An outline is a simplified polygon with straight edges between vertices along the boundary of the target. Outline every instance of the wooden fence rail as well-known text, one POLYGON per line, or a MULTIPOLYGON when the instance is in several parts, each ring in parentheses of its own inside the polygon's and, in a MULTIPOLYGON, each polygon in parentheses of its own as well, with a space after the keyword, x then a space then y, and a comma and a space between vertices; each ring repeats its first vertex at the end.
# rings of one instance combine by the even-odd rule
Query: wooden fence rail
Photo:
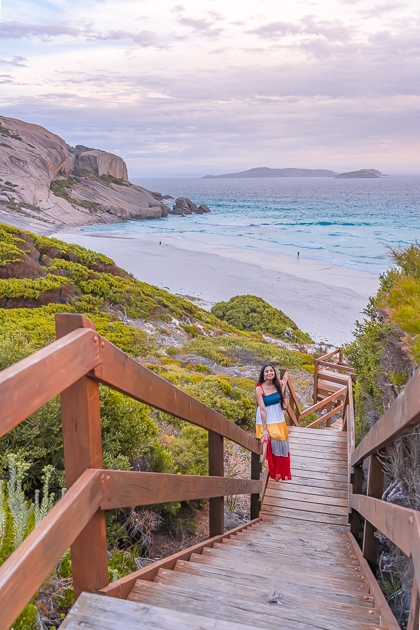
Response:
POLYGON ((246 494, 251 495, 251 519, 258 519, 262 486, 260 479, 262 444, 225 417, 148 370, 98 334, 92 322, 79 314, 57 314, 56 319, 57 341, 0 373, 0 436, 4 435, 60 393, 67 493, 0 568, 0 628, 8 628, 55 566, 67 549, 71 546, 74 591, 76 599, 81 591, 92 591, 105 588, 108 584, 107 550, 104 511, 110 509, 204 498, 210 498, 209 529, 211 537, 224 535, 223 508, 224 496, 246 494), (209 434, 209 476, 194 476, 103 470, 99 382, 146 404, 208 430, 209 434), (251 452, 251 479, 224 478, 223 455, 224 438, 231 440, 251 452))

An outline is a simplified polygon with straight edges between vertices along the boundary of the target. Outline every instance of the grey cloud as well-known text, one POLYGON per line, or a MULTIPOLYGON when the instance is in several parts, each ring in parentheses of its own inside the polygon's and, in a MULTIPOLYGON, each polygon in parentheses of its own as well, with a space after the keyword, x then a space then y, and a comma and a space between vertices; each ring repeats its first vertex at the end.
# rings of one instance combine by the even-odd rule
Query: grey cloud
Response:
POLYGON ((220 13, 211 10, 206 12, 210 17, 211 18, 216 21, 220 21, 224 19, 224 18, 220 13))
POLYGON ((15 56, 9 59, 0 59, 0 65, 10 65, 18 67, 26 67, 27 63, 26 65, 27 60, 25 57, 19 56, 15 56))
POLYGON ((184 11, 185 11, 185 7, 182 5, 176 5, 170 9, 170 12, 175 13, 180 13, 184 11))
POLYGON ((50 24, 31 24, 14 21, 0 23, 0 37, 2 40, 9 39, 21 39, 31 37, 39 37, 43 39, 64 35, 69 35, 75 37, 79 36, 82 29, 71 26, 66 23, 50 24))
POLYGON ((214 22, 204 19, 198 19, 185 17, 181 17, 177 20, 180 25, 189 27, 193 29, 193 33, 201 35, 210 39, 217 38, 224 29, 218 28, 214 28, 214 22))
POLYGON ((284 22, 272 22, 256 28, 246 31, 249 34, 255 34, 263 38, 273 38, 277 39, 279 35, 280 36, 285 36, 291 34, 300 34, 302 31, 302 27, 295 24, 284 22))
POLYGON ((342 41, 350 38, 352 31, 340 22, 336 21, 317 21, 313 15, 306 15, 299 23, 279 22, 271 22, 251 30, 245 31, 249 34, 255 34, 264 39, 277 39, 289 35, 321 36, 333 41, 342 41))
POLYGON ((83 27, 75 27, 64 23, 44 25, 42 24, 28 24, 17 22, 3 22, 0 26, 0 38, 4 40, 11 39, 19 39, 35 37, 45 40, 64 35, 76 38, 81 38, 87 41, 130 41, 141 47, 152 47, 160 49, 166 49, 170 46, 160 38, 157 33, 151 31, 133 32, 120 30, 101 33, 93 30, 91 25, 83 25, 83 27))
POLYGON ((111 31, 107 33, 97 33, 89 34, 87 38, 88 41, 131 41, 141 47, 152 47, 162 49, 166 49, 169 47, 167 43, 163 42, 157 34, 151 31, 144 31, 137 33, 127 32, 129 31, 118 30, 120 31, 111 31))

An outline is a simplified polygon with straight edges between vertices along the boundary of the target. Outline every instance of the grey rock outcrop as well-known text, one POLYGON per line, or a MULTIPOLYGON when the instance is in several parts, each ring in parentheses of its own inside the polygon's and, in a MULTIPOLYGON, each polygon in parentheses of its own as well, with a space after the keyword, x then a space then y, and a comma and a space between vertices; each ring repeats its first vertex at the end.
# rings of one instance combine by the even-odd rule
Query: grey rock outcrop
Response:
POLYGON ((205 212, 210 212, 210 209, 204 205, 198 206, 188 198, 178 197, 175 201, 171 214, 188 215, 194 213, 198 214, 202 214, 205 212))
POLYGON ((108 175, 124 181, 128 182, 128 176, 127 167, 123 159, 120 157, 110 153, 98 150, 91 150, 80 154, 77 160, 77 168, 83 173, 91 173, 97 176, 108 175))
POLYGON ((127 167, 120 156, 78 145, 75 149, 67 145, 61 138, 42 127, 11 118, 0 117, 0 220, 39 233, 45 233, 67 225, 82 225, 98 223, 120 222, 126 220, 155 219, 168 216, 169 210, 163 201, 169 198, 128 182, 127 167))

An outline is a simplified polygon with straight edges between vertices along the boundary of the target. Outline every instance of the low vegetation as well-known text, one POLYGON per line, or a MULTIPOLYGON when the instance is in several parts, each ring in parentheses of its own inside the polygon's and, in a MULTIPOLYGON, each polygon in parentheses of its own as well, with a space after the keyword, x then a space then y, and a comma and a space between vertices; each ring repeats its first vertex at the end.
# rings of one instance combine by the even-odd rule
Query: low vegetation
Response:
POLYGON ((214 305, 211 310, 213 314, 240 330, 266 333, 278 338, 305 343, 311 343, 312 341, 308 335, 299 330, 295 323, 280 310, 273 307, 261 298, 249 295, 234 296, 227 302, 220 302, 214 305))

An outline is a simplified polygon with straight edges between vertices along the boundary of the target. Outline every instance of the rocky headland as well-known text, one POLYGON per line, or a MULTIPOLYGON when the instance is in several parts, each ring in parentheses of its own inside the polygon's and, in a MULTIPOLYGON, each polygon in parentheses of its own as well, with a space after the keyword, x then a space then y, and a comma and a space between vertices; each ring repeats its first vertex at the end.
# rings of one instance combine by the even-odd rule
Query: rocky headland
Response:
POLYGON ((353 178, 380 178, 384 174, 379 171, 375 169, 361 169, 357 171, 347 172, 339 174, 335 177, 336 179, 353 178))
POLYGON ((128 220, 158 219, 173 214, 186 214, 209 212, 207 206, 198 206, 188 199, 178 198, 173 209, 168 204, 174 199, 170 196, 149 190, 129 182, 127 167, 123 159, 114 154, 80 145, 72 148, 61 138, 43 127, 12 118, 0 117, 0 220, 39 233, 46 233, 70 226, 79 226, 103 223, 116 223, 128 220))

